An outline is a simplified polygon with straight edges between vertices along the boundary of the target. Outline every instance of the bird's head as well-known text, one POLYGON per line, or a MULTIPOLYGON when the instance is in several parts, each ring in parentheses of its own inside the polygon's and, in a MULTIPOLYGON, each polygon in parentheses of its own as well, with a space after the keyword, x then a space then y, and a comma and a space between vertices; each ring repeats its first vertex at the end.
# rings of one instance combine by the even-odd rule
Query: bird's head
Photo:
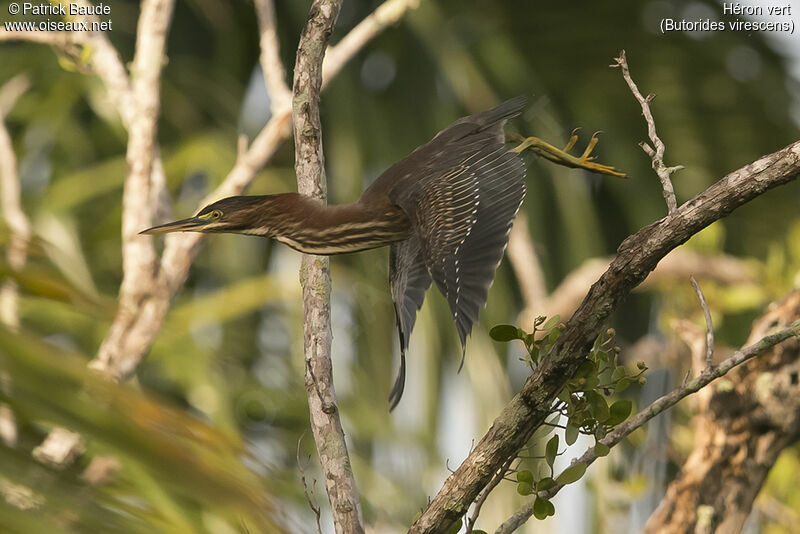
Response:
POLYGON ((236 196, 223 199, 208 205, 202 209, 193 217, 188 218, 160 225, 144 230, 140 233, 149 235, 183 231, 190 231, 208 233, 242 233, 258 235, 271 235, 271 219, 275 212, 271 209, 276 202, 279 195, 268 195, 266 196, 236 196))

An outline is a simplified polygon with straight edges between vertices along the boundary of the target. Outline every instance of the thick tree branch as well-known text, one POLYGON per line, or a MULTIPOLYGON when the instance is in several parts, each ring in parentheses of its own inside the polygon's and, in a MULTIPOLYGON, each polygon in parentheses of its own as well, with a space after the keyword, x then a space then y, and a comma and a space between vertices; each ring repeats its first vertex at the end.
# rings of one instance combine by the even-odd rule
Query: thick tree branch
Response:
POLYGON ((800 171, 800 141, 731 173, 662 219, 645 227, 624 240, 609 268, 592 287, 580 306, 567 323, 563 332, 541 365, 497 418, 488 432, 456 471, 446 481, 429 506, 410 530, 414 533, 441 532, 466 512, 467 508, 507 459, 523 446, 547 415, 553 401, 580 364, 609 316, 634 287, 641 283, 667 253, 713 222, 768 190, 795 179, 800 171))
MULTIPOLYGON (((352 471, 335 395, 331 357, 330 290, 329 258, 304 254, 300 274, 303 297, 304 321, 305 382, 309 407, 311 427, 323 470, 336 533, 363 533, 359 494, 352 471)), ((299 193, 326 201, 326 183, 319 106, 319 95, 322 83, 322 63, 328 41, 341 8, 342 0, 315 0, 312 4, 309 17, 300 36, 294 72, 293 97, 293 119, 295 146, 295 166, 299 193)))

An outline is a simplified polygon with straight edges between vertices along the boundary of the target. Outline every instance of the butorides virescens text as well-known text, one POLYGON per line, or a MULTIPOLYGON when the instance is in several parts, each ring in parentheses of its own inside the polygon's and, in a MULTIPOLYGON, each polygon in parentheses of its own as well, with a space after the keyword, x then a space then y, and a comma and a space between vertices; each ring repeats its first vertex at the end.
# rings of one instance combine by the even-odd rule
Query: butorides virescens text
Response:
MULTIPOLYGON (((487 299, 488 290, 507 243, 509 231, 525 194, 525 168, 520 153, 528 147, 562 164, 618 175, 612 168, 591 162, 590 152, 596 142, 595 137, 582 157, 575 158, 535 138, 526 139, 514 149, 507 145, 503 129, 505 122, 520 113, 527 100, 519 96, 489 110, 459 119, 386 171, 352 205, 328 206, 296 193, 259 196, 236 196, 223 199, 206 206, 194 217, 153 227, 142 232, 148 234, 181 231, 240 233, 274 238, 303 253, 326 255, 353 252, 390 245, 390 281, 400 341, 401 357, 399 374, 389 396, 390 410, 395 407, 403 393, 405 377, 405 353, 416 316, 428 288, 433 280, 448 302, 463 349, 468 335, 487 299)), ((574 137, 566 151, 574 145, 574 137)))

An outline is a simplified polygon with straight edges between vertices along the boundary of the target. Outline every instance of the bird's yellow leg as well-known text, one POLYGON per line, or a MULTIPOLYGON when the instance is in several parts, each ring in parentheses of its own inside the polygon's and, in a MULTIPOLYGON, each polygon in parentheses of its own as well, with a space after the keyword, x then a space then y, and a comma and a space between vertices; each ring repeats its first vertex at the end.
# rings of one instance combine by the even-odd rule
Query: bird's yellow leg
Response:
POLYGON ((595 156, 590 155, 599 141, 597 134, 593 135, 582 155, 578 157, 569 154, 577 142, 578 138, 574 130, 565 149, 560 149, 536 137, 523 137, 515 134, 509 135, 509 140, 520 143, 509 151, 521 154, 526 148, 557 164, 572 168, 581 168, 592 172, 619 177, 626 177, 625 173, 618 171, 612 166, 594 163, 595 156))

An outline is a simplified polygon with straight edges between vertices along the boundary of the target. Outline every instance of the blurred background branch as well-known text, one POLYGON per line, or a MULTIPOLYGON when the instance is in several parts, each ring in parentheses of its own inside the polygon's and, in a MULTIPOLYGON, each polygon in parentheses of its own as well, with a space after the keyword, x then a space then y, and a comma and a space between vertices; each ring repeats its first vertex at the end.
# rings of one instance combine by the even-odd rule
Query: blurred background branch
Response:
MULTIPOLYGON (((11 235, 6 252, 6 260, 8 268, 13 271, 21 271, 26 263, 28 242, 31 235, 30 223, 21 206, 21 189, 16 157, 11 137, 5 124, 5 117, 17 101, 30 86, 30 80, 24 75, 18 75, 5 83, 0 89, 0 193, 2 200, 2 213, 11 235)), ((5 327, 15 330, 19 328, 17 283, 13 280, 6 278, 0 288, 0 321, 5 327)))

